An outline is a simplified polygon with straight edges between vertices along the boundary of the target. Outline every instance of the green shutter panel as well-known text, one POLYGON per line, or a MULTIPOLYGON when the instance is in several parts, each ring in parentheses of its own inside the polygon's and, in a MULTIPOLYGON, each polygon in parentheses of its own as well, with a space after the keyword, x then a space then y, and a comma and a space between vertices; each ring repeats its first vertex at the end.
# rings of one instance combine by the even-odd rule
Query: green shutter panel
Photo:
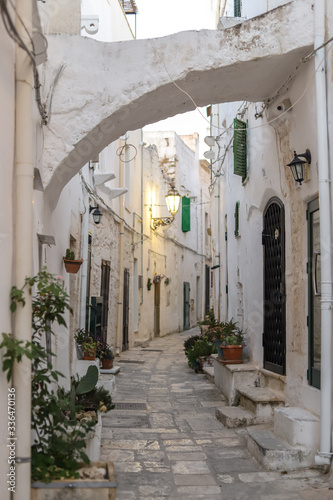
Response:
POLYGON ((246 179, 247 173, 247 124, 239 119, 235 118, 234 121, 234 140, 233 144, 234 154, 234 174, 241 176, 243 181, 246 179))
POLYGON ((234 17, 241 17, 241 0, 234 0, 234 17))
POLYGON ((235 207, 235 211, 234 215, 235 219, 235 228, 234 233, 235 237, 238 237, 239 235, 239 215, 240 203, 241 202, 237 201, 235 207))
POLYGON ((183 195, 182 200, 182 232, 186 232, 190 231, 191 227, 190 210, 190 199, 183 195))

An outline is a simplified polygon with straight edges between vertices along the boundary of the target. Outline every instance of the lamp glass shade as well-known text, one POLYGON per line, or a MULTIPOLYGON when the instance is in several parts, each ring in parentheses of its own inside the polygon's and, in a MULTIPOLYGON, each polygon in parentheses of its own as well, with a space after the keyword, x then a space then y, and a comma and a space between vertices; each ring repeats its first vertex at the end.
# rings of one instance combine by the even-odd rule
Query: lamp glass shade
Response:
POLYGON ((165 198, 167 203, 168 211, 173 215, 174 215, 178 212, 181 197, 177 190, 175 188, 171 188, 165 198))
POLYGON ((93 212, 93 219, 95 224, 99 224, 101 220, 102 214, 98 206, 93 212))
POLYGON ((290 166, 295 181, 301 184, 304 179, 304 166, 306 162, 302 160, 297 156, 296 152, 294 152, 294 157, 292 161, 286 166, 290 166))

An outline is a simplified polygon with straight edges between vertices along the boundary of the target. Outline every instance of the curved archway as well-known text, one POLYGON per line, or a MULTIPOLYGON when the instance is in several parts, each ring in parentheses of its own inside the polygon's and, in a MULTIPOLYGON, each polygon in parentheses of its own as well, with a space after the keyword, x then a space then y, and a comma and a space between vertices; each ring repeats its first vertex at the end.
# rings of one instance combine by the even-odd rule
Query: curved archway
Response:
POLYGON ((191 95, 199 106, 217 103, 244 100, 256 102, 272 97, 293 71, 300 59, 310 52, 313 42, 313 14, 310 0, 296 0, 258 17, 222 31, 183 32, 157 39, 104 43, 83 37, 56 35, 49 37, 49 58, 46 64, 46 89, 50 88, 55 75, 62 64, 66 65, 54 91, 51 122, 45 129, 44 169, 43 176, 46 194, 52 208, 56 205, 61 190, 80 168, 110 143, 129 130, 136 130, 147 124, 194 109, 193 102, 175 86, 174 82, 191 95))

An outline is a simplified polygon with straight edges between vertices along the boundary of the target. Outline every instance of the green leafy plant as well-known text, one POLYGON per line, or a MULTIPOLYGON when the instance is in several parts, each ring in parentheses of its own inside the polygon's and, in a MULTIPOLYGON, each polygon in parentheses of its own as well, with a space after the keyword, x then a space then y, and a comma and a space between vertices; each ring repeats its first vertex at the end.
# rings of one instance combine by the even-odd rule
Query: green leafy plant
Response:
POLYGON ((198 325, 208 325, 213 326, 216 324, 216 320, 215 316, 214 311, 213 309, 209 309, 208 312, 203 321, 198 321, 198 325))
POLYGON ((97 357, 102 360, 102 359, 109 360, 114 358, 114 356, 111 347, 105 342, 99 342, 97 348, 97 357))
POLYGON ((233 322, 232 319, 228 322, 224 323, 222 328, 222 332, 220 336, 221 344, 222 346, 231 345, 244 345, 244 332, 237 326, 237 322, 233 322))
POLYGON ((82 346, 83 343, 88 340, 90 336, 88 332, 86 332, 86 330, 82 328, 83 329, 78 329, 75 331, 74 338, 76 341, 78 345, 82 346))
POLYGON ((91 357, 96 355, 96 351, 98 344, 98 342, 94 340, 94 339, 90 337, 86 341, 82 343, 82 349, 84 353, 84 355, 91 357))
MULTIPOLYGON (((22 288, 13 287, 11 293, 11 309, 14 313, 18 304, 25 304, 25 288, 31 295, 33 286, 35 286, 35 293, 32 299, 32 342, 19 341, 8 334, 2 334, 3 362, 2 368, 9 381, 12 376, 14 362, 21 362, 24 355, 32 360, 32 399, 31 403, 32 413, 31 417, 33 434, 34 438, 31 451, 32 481, 49 482, 54 479, 78 477, 77 469, 81 466, 82 462, 90 463, 85 451, 85 439, 87 435, 95 426, 95 422, 83 422, 78 425, 76 419, 71 419, 68 411, 72 406, 71 395, 65 393, 58 386, 59 377, 64 377, 60 372, 54 369, 50 360, 54 354, 46 349, 40 342, 43 334, 47 332, 53 333, 52 326, 54 322, 66 326, 64 315, 65 311, 71 311, 69 297, 60 280, 56 278, 43 269, 38 275, 32 278, 27 278, 22 288)), ((74 414, 81 408, 75 399, 74 414)))
POLYGON ((189 366, 197 371, 197 367, 199 363, 199 357, 207 357, 217 352, 216 347, 214 343, 209 341, 206 337, 200 337, 195 343, 187 352, 188 362, 189 366))
POLYGON ((197 341, 198 340, 202 338, 200 335, 193 335, 184 341, 184 347, 185 355, 187 355, 187 353, 194 345, 197 341))
POLYGON ((147 287, 148 291, 150 291, 152 286, 152 282, 150 278, 148 278, 147 283, 147 287))

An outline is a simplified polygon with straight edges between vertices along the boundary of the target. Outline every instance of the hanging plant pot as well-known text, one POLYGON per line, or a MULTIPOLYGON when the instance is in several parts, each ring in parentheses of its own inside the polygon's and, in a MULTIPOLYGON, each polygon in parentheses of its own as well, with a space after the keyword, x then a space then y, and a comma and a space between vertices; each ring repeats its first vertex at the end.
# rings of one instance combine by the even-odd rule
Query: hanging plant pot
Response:
POLYGON ((225 346, 222 346, 223 355, 225 360, 221 362, 224 364, 238 364, 243 363, 242 356, 242 352, 245 345, 229 345, 225 346))
POLYGON ((102 359, 102 369, 111 369, 113 366, 114 358, 110 359, 102 359))
POLYGON ((65 268, 68 273, 75 274, 79 271, 81 264, 82 266, 83 260, 84 259, 76 260, 71 260, 63 258, 64 262, 65 268))

